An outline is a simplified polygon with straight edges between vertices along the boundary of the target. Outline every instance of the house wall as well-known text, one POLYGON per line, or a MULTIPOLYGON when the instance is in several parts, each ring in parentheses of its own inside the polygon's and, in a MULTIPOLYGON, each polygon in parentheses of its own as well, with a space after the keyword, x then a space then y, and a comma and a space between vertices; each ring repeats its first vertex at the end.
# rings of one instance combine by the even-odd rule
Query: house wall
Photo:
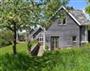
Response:
POLYGON ((63 47, 67 47, 75 45, 79 45, 80 43, 80 28, 78 24, 68 15, 67 15, 66 19, 66 23, 67 24, 63 25, 58 24, 58 20, 57 20, 54 22, 52 24, 48 29, 46 32, 46 44, 50 49, 51 47, 51 46, 50 43, 51 45, 50 39, 51 41, 51 36, 59 36, 59 48, 63 47), (76 41, 74 45, 74 42, 72 40, 72 36, 76 36, 76 41))
POLYGON ((87 26, 81 26, 81 30, 80 28, 81 34, 81 43, 89 42, 88 41, 88 30, 87 26))

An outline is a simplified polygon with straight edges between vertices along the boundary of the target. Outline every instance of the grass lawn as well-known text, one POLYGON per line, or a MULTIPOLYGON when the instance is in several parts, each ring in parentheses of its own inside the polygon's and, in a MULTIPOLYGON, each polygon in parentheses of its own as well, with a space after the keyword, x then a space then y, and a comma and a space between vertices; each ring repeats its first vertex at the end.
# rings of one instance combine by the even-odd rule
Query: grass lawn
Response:
POLYGON ((17 56, 13 56, 12 54, 12 50, 11 46, 3 47, 5 48, 0 48, 0 71, 90 71, 90 44, 88 44, 80 48, 62 49, 64 50, 53 51, 45 52, 45 54, 41 57, 35 57, 35 56, 33 57, 28 54, 27 48, 26 45, 27 47, 26 43, 19 43, 21 44, 17 44, 17 49, 18 53, 17 56))
MULTIPOLYGON (((27 43, 26 42, 22 42, 22 43, 17 44, 17 49, 16 47, 17 51, 17 52, 21 53, 24 52, 22 53, 27 53, 27 43)), ((14 53, 12 52, 12 48, 13 50, 12 45, 7 46, 2 48, 0 48, 0 55, 3 55, 9 53, 10 54, 14 53)))

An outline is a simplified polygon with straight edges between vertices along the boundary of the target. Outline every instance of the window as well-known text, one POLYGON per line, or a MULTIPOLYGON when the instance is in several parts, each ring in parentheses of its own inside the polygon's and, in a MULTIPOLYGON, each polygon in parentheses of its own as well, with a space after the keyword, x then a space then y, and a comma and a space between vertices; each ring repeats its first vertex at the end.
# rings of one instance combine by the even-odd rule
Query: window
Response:
POLYGON ((62 18, 64 19, 58 20, 58 24, 63 25, 67 24, 66 23, 66 18, 62 18))
POLYGON ((51 47, 52 49, 60 47, 59 46, 59 36, 51 36, 51 47))
POLYGON ((73 36, 72 39, 73 42, 77 41, 76 40, 76 36, 73 36))
POLYGON ((63 24, 66 24, 66 18, 63 19, 63 24))
POLYGON ((43 37, 40 37, 40 41, 43 41, 43 37))
POLYGON ((39 37, 37 40, 41 42, 43 41, 43 37, 39 37))

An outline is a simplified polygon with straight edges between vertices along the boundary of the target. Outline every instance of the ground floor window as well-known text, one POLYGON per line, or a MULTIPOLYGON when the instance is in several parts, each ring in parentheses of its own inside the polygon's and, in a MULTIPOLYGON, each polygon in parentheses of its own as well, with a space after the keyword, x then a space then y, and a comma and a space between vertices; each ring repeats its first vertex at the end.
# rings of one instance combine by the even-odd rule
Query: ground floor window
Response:
POLYGON ((72 36, 72 41, 75 42, 76 42, 76 36, 72 36))
POLYGON ((77 37, 76 36, 72 36, 72 45, 76 45, 77 39, 77 37))

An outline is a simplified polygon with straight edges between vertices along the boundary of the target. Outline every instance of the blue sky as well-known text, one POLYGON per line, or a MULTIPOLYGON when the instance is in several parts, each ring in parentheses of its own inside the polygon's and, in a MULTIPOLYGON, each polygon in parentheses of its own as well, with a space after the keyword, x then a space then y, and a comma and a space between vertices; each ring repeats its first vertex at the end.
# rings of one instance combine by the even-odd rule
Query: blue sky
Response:
POLYGON ((88 5, 87 4, 86 0, 70 0, 69 4, 67 5, 72 6, 76 9, 80 9, 81 10, 86 9, 84 8, 88 5))
MULTIPOLYGON (((81 10, 85 9, 86 5, 87 7, 87 2, 86 1, 88 0, 70 0, 68 6, 72 6, 76 9, 80 9, 81 10)), ((36 0, 39 1, 41 0, 36 0)))
MULTIPOLYGON (((76 9, 85 10, 85 9, 87 5, 87 0, 70 0, 68 6, 71 6, 76 9)), ((86 14, 86 16, 90 21, 90 18, 88 14, 86 14)))
MULTIPOLYGON (((85 9, 87 5, 87 0, 70 0, 68 6, 71 6, 76 9, 85 10, 85 9)), ((90 19, 90 18, 86 13, 87 18, 90 19)), ((36 0, 39 1, 41 0, 36 0)))

